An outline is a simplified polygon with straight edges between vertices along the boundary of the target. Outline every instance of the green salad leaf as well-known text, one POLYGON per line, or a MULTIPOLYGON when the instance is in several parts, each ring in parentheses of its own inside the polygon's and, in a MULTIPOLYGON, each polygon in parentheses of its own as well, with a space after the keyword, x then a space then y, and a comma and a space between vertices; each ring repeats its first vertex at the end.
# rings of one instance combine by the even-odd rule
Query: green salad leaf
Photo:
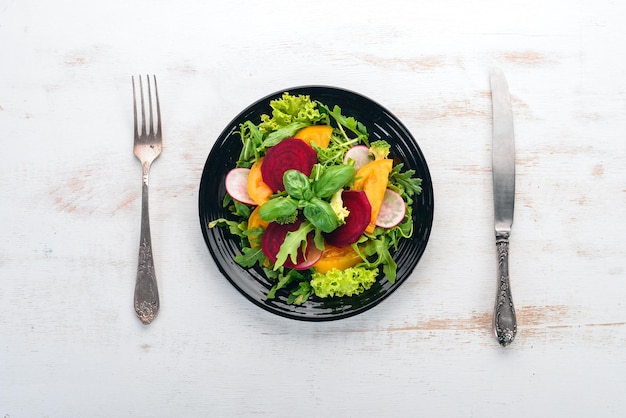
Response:
POLYGON ((258 127, 261 132, 268 134, 278 131, 294 123, 304 123, 304 126, 315 123, 320 120, 322 116, 317 107, 317 102, 312 102, 309 95, 291 95, 286 91, 280 98, 270 101, 271 112, 271 116, 266 114, 261 115, 261 122, 258 127))
POLYGON ((354 266, 356 267, 350 267, 344 270, 340 270, 335 268, 325 273, 313 273, 312 278, 310 283, 314 291, 315 295, 322 298, 335 296, 340 297, 357 295, 370 288, 376 280, 378 274, 378 270, 364 267, 354 266))
POLYGON ((287 233, 286 237, 277 255, 277 259, 275 263, 274 270, 281 268, 289 256, 294 265, 297 261, 298 251, 301 249, 305 250, 308 243, 308 234, 316 228, 309 222, 304 221, 297 230, 287 233))
POLYGON ((415 170, 411 169, 405 171, 401 171, 403 167, 403 163, 399 163, 393 167, 392 171, 390 174, 390 186, 394 187, 398 193, 411 197, 414 195, 419 195, 422 191, 422 179, 415 176, 415 170))
POLYGON ((335 212, 329 203, 321 199, 315 197, 304 204, 303 213, 307 220, 316 228, 323 232, 329 233, 335 230, 339 225, 339 221, 335 212))
POLYGON ((340 164, 324 168, 320 176, 313 184, 313 193, 320 198, 329 198, 353 180, 356 173, 354 166, 344 164, 340 164))
POLYGON ((308 300, 309 297, 314 293, 311 285, 309 281, 303 280, 298 283, 296 290, 292 291, 287 300, 287 303, 290 304, 300 305, 308 300))
POLYGON ((282 218, 290 217, 295 214, 298 208, 298 201, 288 196, 279 196, 271 199, 261 206, 259 210, 259 216, 265 221, 272 222, 282 218))

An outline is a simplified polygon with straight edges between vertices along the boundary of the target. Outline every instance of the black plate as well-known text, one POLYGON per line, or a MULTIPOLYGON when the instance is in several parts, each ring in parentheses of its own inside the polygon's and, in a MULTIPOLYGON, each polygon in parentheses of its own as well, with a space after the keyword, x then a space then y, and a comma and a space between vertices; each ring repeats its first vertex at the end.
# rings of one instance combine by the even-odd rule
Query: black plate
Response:
POLYGON ((278 315, 298 320, 323 321, 345 318, 366 311, 381 302, 400 286, 411 274, 425 250, 432 226, 434 205, 432 183, 426 161, 414 138, 406 128, 394 115, 377 103, 359 94, 338 88, 322 86, 304 86, 280 91, 259 100, 240 113, 221 133, 207 158, 202 175, 199 192, 199 211, 201 228, 207 246, 221 272, 249 300, 263 309, 278 315), (233 260, 241 252, 240 239, 230 234, 227 229, 222 227, 208 228, 208 223, 216 219, 232 216, 222 205, 225 192, 224 180, 228 171, 235 167, 242 145, 237 131, 241 123, 249 119, 258 124, 261 114, 271 114, 270 101, 279 97, 287 90, 293 95, 304 94, 329 106, 339 105, 344 115, 353 117, 367 127, 371 142, 382 138, 391 144, 391 156, 404 164, 404 169, 414 169, 418 177, 422 178, 423 192, 415 198, 413 209, 414 233, 411 239, 403 240, 394 256, 398 266, 396 282, 392 284, 381 278, 367 291, 354 297, 320 299, 313 297, 301 306, 286 304, 287 295, 279 294, 274 300, 267 300, 266 296, 272 285, 265 277, 261 269, 244 269, 233 260))

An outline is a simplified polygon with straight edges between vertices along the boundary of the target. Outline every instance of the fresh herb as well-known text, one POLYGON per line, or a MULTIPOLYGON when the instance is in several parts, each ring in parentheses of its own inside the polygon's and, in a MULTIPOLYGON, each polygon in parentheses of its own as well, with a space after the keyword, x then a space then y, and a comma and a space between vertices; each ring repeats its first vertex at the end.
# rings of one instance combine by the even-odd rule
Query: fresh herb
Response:
POLYGON ((390 175, 390 186, 393 186, 398 193, 411 197, 414 195, 419 195, 422 191, 422 179, 415 176, 415 170, 412 169, 402 172, 403 164, 399 162, 393 169, 390 175))

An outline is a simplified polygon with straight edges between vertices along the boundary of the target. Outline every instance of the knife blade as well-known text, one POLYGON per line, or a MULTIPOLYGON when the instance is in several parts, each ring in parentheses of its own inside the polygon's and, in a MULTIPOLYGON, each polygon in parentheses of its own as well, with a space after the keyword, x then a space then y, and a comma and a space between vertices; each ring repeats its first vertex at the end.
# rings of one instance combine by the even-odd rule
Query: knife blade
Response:
POLYGON ((498 282, 493 321, 493 329, 498 342, 504 347, 508 346, 515 338, 517 331, 516 316, 512 298, 508 265, 509 253, 509 239, 513 222, 515 189, 515 144, 512 109, 507 81, 502 70, 495 68, 490 71, 490 81, 492 96, 493 130, 492 159, 493 192, 494 200, 494 224, 498 264, 498 282))

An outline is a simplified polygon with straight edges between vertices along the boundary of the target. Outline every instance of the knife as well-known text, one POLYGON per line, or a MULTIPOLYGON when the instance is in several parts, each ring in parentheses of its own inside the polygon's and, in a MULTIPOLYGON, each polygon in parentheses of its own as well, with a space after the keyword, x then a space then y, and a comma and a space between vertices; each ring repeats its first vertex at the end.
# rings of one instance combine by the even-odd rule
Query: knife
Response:
POLYGON ((509 252, 509 239, 513 222, 515 187, 515 147, 512 110, 507 82, 503 72, 499 69, 492 69, 490 73, 490 80, 492 96, 493 122, 492 166, 494 205, 494 221, 496 245, 498 261, 498 284, 495 305, 493 323, 494 333, 501 346, 506 347, 514 340, 517 330, 516 317, 511 292, 508 264, 509 252))

